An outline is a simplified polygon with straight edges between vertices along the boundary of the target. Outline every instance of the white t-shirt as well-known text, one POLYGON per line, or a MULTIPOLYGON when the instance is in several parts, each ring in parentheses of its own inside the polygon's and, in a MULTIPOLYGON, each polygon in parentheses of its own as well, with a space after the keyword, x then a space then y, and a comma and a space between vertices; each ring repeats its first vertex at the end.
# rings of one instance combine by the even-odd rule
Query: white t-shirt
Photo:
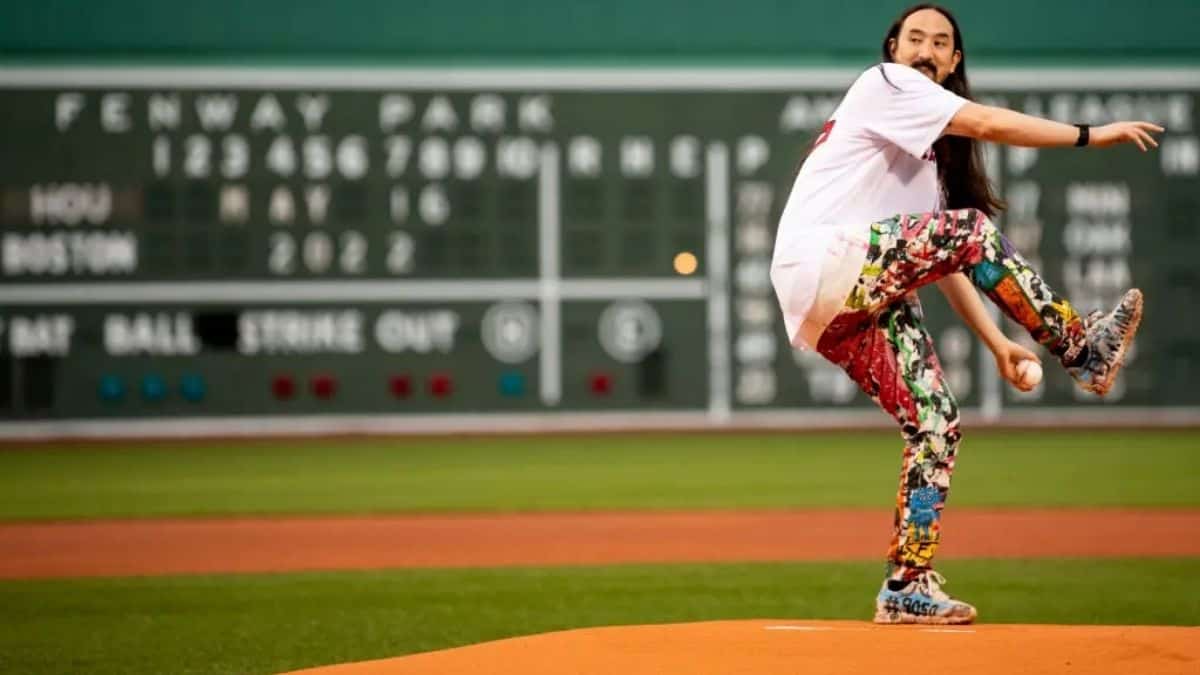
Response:
POLYGON ((770 273, 782 309, 789 340, 798 348, 815 347, 816 339, 836 314, 856 281, 865 258, 870 224, 898 214, 938 211, 941 207, 936 161, 931 147, 966 100, 943 88, 921 72, 900 64, 886 63, 871 67, 858 77, 832 115, 799 172, 780 219, 770 273))

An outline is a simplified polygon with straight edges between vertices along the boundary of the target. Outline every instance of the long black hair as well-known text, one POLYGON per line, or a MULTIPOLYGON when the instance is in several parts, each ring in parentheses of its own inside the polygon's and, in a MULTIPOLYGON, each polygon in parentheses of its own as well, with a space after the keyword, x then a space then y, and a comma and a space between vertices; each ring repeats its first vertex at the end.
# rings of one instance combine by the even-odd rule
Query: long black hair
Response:
MULTIPOLYGON (((981 144, 971 137, 944 135, 933 146, 938 164, 939 178, 946 191, 947 209, 975 208, 991 216, 1006 208, 1006 203, 996 195, 987 176, 983 161, 981 144)), ((905 20, 913 13, 926 9, 933 9, 947 18, 953 29, 954 48, 960 52, 961 57, 957 67, 941 84, 944 88, 968 100, 973 100, 968 80, 966 51, 958 23, 949 10, 933 3, 923 3, 908 8, 894 21, 884 38, 882 45, 883 62, 893 62, 891 47, 894 41, 898 41, 900 30, 905 20)))

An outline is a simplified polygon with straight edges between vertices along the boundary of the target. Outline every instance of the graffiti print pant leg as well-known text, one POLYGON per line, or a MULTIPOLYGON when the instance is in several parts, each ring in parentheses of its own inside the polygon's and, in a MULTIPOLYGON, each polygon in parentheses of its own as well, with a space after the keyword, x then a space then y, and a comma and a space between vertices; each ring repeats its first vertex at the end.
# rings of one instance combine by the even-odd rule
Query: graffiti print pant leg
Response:
POLYGON ((958 406, 947 386, 916 295, 911 294, 873 313, 862 310, 841 313, 821 336, 817 352, 843 368, 860 387, 900 424, 904 445, 904 458, 896 504, 893 536, 888 555, 889 573, 896 578, 911 576, 930 567, 941 537, 940 513, 946 500, 960 436, 958 406))
POLYGON ((1026 329, 1032 337, 1065 365, 1075 365, 1084 358, 1086 346, 1083 322, 1070 303, 1053 291, 982 212, 971 208, 943 212, 900 215, 871 225, 871 239, 863 271, 848 301, 848 309, 876 311, 919 287, 960 271, 1010 318, 1026 329))

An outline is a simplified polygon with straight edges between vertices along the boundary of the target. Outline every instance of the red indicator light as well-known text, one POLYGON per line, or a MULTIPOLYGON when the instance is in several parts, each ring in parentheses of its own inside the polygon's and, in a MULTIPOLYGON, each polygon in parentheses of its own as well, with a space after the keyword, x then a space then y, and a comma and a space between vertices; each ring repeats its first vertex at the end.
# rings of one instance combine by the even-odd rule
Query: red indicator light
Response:
POLYGON ((295 384, 293 378, 289 375, 278 375, 273 378, 271 384, 271 389, 275 398, 284 400, 292 398, 295 393, 295 384))
POLYGON ((432 395, 440 398, 449 396, 453 391, 453 380, 448 374, 434 374, 429 379, 429 390, 432 395))
POLYGON ((397 398, 408 398, 412 393, 412 385, 410 376, 406 375, 398 375, 390 378, 389 383, 389 389, 393 396, 397 398))
POLYGON ((311 380, 311 389, 314 396, 323 399, 331 398, 336 393, 337 387, 337 380, 332 376, 327 374, 315 375, 311 380))
POLYGON ((612 389, 612 378, 606 373, 592 373, 589 378, 589 388, 594 395, 608 395, 612 389))

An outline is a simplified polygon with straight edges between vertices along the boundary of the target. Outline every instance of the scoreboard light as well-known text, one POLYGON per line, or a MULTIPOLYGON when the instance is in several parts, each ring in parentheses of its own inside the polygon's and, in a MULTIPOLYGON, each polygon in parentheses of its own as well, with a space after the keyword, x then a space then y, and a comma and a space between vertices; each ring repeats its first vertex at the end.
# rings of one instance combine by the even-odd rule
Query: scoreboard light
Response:
POLYGON ((166 398, 167 390, 167 386, 165 380, 160 376, 156 374, 144 375, 140 383, 140 390, 143 399, 149 401, 160 401, 166 398))
POLYGON ((408 374, 394 375, 389 380, 389 389, 394 398, 404 399, 410 397, 412 393, 412 382, 411 378, 408 374))
POLYGON ((613 382, 611 375, 602 372, 592 373, 589 377, 589 388, 593 395, 600 396, 607 396, 612 392, 613 382))
POLYGON ((431 375, 428 381, 428 385, 430 394, 438 398, 444 398, 450 396, 453 392, 454 386, 453 379, 449 374, 443 373, 431 375))
POLYGON ((328 374, 320 374, 312 377, 310 381, 310 387, 314 396, 321 399, 330 399, 336 394, 338 383, 335 376, 328 374))
POLYGON ((277 375, 271 380, 271 387, 272 393, 276 399, 283 400, 289 400, 295 395, 295 383, 294 378, 290 375, 284 374, 282 375, 277 375))
POLYGON ((499 390, 502 395, 512 397, 519 397, 525 394, 525 378, 522 373, 509 371, 502 374, 499 379, 499 390))
POLYGON ((180 384, 180 393, 184 399, 193 402, 198 402, 204 399, 207 387, 204 378, 197 374, 186 374, 182 376, 180 384))
POLYGON ((101 377, 98 389, 98 393, 101 399, 108 402, 117 402, 124 398, 125 392, 125 383, 120 377, 110 374, 106 374, 101 377))
POLYGON ((674 257, 673 264, 674 269, 677 274, 685 276, 695 273, 698 268, 698 261, 695 255, 687 250, 679 253, 674 257))

